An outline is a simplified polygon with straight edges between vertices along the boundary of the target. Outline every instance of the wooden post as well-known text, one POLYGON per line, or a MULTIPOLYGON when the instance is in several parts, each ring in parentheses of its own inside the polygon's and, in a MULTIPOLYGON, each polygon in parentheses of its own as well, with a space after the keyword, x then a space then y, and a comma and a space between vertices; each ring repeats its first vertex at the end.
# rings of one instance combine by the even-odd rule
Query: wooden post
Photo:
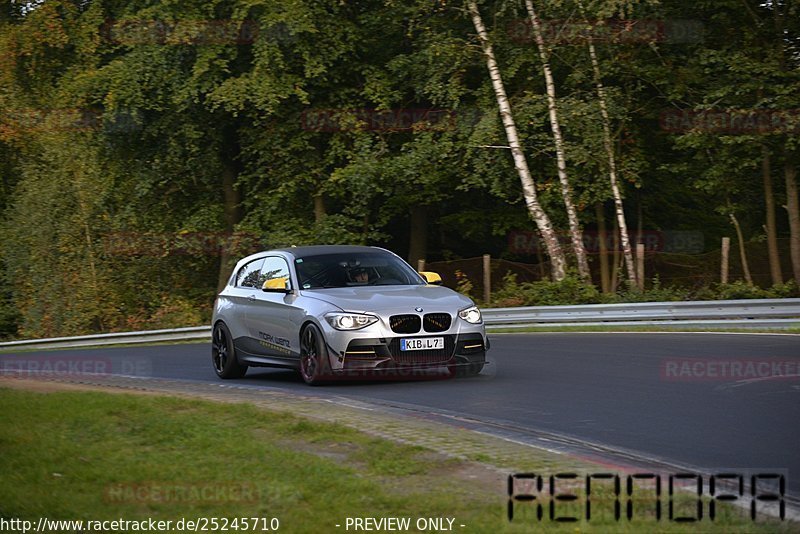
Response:
POLYGON ((729 261, 730 239, 729 237, 722 237, 721 260, 721 271, 720 275, 722 284, 728 284, 729 265, 729 261))
POLYGON ((483 296, 484 304, 488 304, 490 300, 491 286, 491 256, 488 254, 483 254, 483 296))
POLYGON ((637 279, 639 290, 642 291, 644 290, 644 284, 645 276, 644 261, 645 245, 642 243, 638 243, 636 246, 637 274, 637 279))
POLYGON ((740 258, 745 279, 748 285, 752 286, 753 282, 749 268, 749 265, 746 253, 745 245, 740 225, 735 215, 731 212, 730 217, 731 221, 735 228, 737 234, 738 244, 739 244, 740 258))
POLYGON ((420 272, 425 271, 426 263, 426 259, 422 258, 418 260, 417 265, 417 271, 420 272))

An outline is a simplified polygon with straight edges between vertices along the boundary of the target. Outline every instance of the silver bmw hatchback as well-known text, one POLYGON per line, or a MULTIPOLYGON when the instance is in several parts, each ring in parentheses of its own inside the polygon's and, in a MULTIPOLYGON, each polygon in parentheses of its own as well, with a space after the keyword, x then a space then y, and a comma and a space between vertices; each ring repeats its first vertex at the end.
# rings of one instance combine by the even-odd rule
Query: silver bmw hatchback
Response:
POLYGON ((248 256, 238 262, 226 286, 216 299, 212 321, 212 363, 217 375, 223 379, 243 377, 250 365, 297 369, 306 383, 314 385, 339 378, 354 378, 360 376, 402 376, 433 369, 445 370, 444 375, 476 375, 485 367, 488 344, 480 311, 469 298, 442 286, 440 277, 434 273, 418 273, 396 254, 382 248, 359 246, 309 246, 273 250, 248 256))

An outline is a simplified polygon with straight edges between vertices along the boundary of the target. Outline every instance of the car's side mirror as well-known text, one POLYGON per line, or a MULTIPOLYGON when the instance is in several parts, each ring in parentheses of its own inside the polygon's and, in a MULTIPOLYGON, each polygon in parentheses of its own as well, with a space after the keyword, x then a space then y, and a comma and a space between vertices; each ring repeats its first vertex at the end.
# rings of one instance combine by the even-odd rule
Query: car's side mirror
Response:
POLYGON ((281 278, 270 279, 265 281, 262 286, 262 290, 266 292, 272 292, 287 293, 291 291, 288 277, 279 277, 281 278))
POLYGON ((419 274, 424 278, 429 285, 442 285, 442 281, 441 277, 438 273, 426 271, 421 271, 419 274))

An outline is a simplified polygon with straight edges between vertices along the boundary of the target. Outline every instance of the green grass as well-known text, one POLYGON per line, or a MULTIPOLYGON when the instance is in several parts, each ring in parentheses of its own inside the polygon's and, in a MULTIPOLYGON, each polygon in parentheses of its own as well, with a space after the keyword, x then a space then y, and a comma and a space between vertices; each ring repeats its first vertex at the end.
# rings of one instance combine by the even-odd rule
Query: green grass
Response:
MULTIPOLYGON (((37 393, 0 388, 0 517, 36 520, 40 517, 63 519, 171 519, 207 517, 278 517, 282 532, 343 532, 346 517, 447 517, 455 517, 456 532, 529 532, 535 529, 564 532, 651 532, 697 532, 698 525, 673 525, 663 519, 616 523, 607 513, 586 522, 570 525, 537 520, 523 504, 514 523, 507 523, 505 485, 466 479, 464 470, 487 471, 468 462, 444 457, 424 449, 376 438, 340 425, 314 422, 285 414, 270 412, 248 404, 230 404, 160 396, 78 392, 37 393), (207 488, 223 491, 214 498, 186 497, 187 492, 207 488), (171 488, 172 499, 154 498, 153 488, 171 488), (245 488, 253 498, 238 497, 230 488, 245 488), (144 497, 135 495, 143 487, 147 492, 144 497)), ((701 523, 704 532, 790 532, 788 523, 762 522, 754 524, 735 513, 726 513, 725 520, 701 523)))

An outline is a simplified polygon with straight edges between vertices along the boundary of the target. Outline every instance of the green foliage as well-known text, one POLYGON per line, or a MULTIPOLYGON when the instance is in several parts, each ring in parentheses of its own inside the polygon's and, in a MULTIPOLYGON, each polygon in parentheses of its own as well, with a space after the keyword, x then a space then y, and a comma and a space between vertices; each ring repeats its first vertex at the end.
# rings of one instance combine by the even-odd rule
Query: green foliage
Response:
POLYGON ((456 291, 470 298, 474 298, 473 294, 474 286, 470 279, 462 271, 458 270, 455 272, 456 278, 456 291))
POLYGON ((20 319, 20 316, 15 306, 13 299, 13 294, 11 287, 6 278, 6 271, 4 262, 0 258, 0 339, 15 337, 17 330, 17 325, 20 319))
POLYGON ((581 280, 577 273, 571 271, 564 280, 558 282, 552 281, 543 281, 518 283, 515 275, 510 273, 505 276, 503 286, 492 299, 493 305, 498 306, 536 306, 574 304, 591 304, 601 302, 601 294, 596 287, 581 280))
POLYGON ((179 297, 166 295, 159 306, 148 319, 144 326, 151 329, 158 328, 177 328, 187 326, 198 326, 210 322, 210 317, 208 313, 200 310, 195 303, 187 299, 179 297))
POLYGON ((647 286, 645 291, 641 291, 637 288, 631 288, 626 284, 619 289, 616 295, 612 296, 610 300, 617 302, 657 302, 676 301, 691 300, 691 293, 688 289, 676 287, 666 287, 662 285, 658 275, 647 286))
POLYGON ((515 274, 507 273, 500 288, 491 295, 490 307, 536 306, 543 305, 568 305, 609 303, 663 302, 697 300, 773 299, 778 298, 800 298, 800 291, 797 284, 792 281, 765 289, 750 285, 742 281, 725 284, 716 284, 693 289, 678 287, 663 286, 657 276, 653 279, 646 290, 641 291, 636 288, 621 287, 616 294, 601 294, 594 285, 583 283, 576 274, 572 273, 562 282, 543 281, 530 283, 519 283, 515 274))
POLYGON ((761 288, 757 286, 747 284, 746 282, 740 280, 726 284, 716 284, 709 292, 701 294, 704 296, 713 296, 714 299, 725 300, 748 299, 764 299, 787 298, 795 298, 800 297, 800 292, 796 283, 792 281, 782 284, 777 284, 769 288, 761 288))
MULTIPOLYGON (((444 2, 301 0, 287 1, 83 2, 47 0, 7 5, 0 21, 0 255, 0 336, 62 335, 206 321, 218 282, 228 274, 233 259, 257 249, 280 245, 323 243, 381 244, 402 253, 409 243, 410 211, 422 205, 428 214, 429 260, 491 252, 494 258, 508 253, 501 237, 514 228, 531 228, 482 54, 462 5, 444 2), (255 27, 244 39, 208 40, 200 29, 203 21, 237 29, 255 27), (217 248, 180 245, 181 235, 252 236, 217 248), (377 112, 418 112, 414 124, 381 125, 377 112), (125 237, 136 246, 121 250, 113 245, 125 237), (439 122, 419 111, 441 112, 439 122), (316 128, 313 117, 333 120, 316 128)), ((770 154, 777 204, 784 203, 780 171, 800 142, 795 131, 734 132, 665 127, 660 121, 665 112, 742 109, 770 112, 800 108, 799 7, 791 2, 640 0, 586 0, 584 16, 599 28, 613 20, 699 22, 703 32, 672 43, 670 35, 595 41, 612 127, 619 178, 630 227, 704 231, 707 244, 730 232, 729 213, 738 215, 746 239, 759 239, 764 221, 761 172, 764 149, 770 154)), ((528 17, 522 2, 480 2, 542 204, 558 228, 567 226, 556 171, 539 57, 532 42, 514 28, 528 17)), ((585 42, 572 26, 547 32, 570 173, 582 224, 592 225, 594 203, 608 201, 610 195, 594 77, 585 42)), ((504 305, 656 300, 798 294, 794 285, 763 290, 737 285, 688 290, 664 288, 656 278, 645 293, 624 289, 610 297, 572 276, 561 283, 518 284, 508 279, 493 300, 504 305)), ((576 23, 580 12, 574 0, 537 3, 543 20, 576 23)), ((785 216, 779 213, 778 232, 787 232, 785 216)), ((459 290, 473 292, 470 281, 462 280, 459 290)))
POLYGON ((522 295, 522 289, 517 281, 517 275, 508 271, 504 276, 502 286, 491 294, 491 303, 492 307, 507 307, 524 306, 525 299, 522 295))

